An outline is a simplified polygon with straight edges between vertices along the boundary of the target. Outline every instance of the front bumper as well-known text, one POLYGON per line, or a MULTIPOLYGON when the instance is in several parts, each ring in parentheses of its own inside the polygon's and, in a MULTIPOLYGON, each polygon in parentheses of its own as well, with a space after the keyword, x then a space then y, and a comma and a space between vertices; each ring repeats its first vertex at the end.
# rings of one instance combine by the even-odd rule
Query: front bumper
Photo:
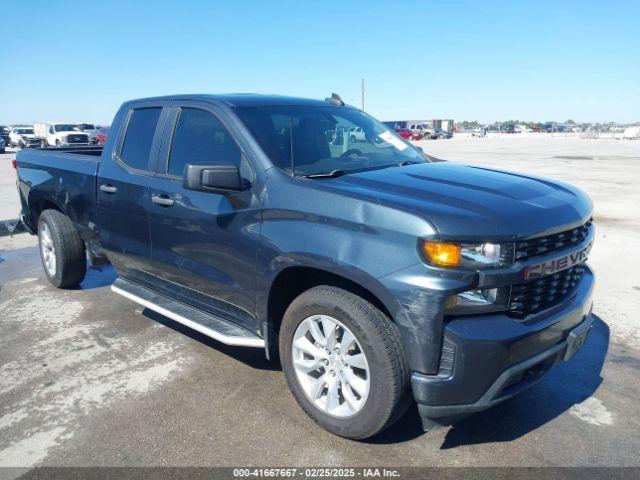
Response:
POLYGON ((482 315, 457 318, 444 323, 444 344, 439 373, 432 375, 413 373, 411 379, 413 395, 423 418, 433 419, 458 416, 486 409, 509 398, 532 385, 546 374, 553 365, 563 358, 574 336, 569 334, 574 330, 585 331, 590 327, 594 276, 588 267, 580 282, 569 298, 558 305, 519 322, 503 314, 482 315))
POLYGON ((36 148, 40 147, 42 143, 40 139, 23 139, 22 142, 23 143, 25 148, 36 148))

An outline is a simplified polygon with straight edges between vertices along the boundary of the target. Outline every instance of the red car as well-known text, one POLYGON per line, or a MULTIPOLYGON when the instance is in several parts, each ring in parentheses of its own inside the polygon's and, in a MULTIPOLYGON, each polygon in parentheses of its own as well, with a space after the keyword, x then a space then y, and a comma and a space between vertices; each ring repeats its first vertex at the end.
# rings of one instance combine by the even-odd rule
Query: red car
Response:
POLYGON ((422 138, 422 134, 415 132, 411 131, 410 129, 404 128, 396 128, 395 130, 402 138, 406 139, 415 140, 419 140, 422 138))
POLYGON ((99 145, 103 145, 106 141, 109 131, 109 127, 101 127, 96 134, 97 142, 99 145))

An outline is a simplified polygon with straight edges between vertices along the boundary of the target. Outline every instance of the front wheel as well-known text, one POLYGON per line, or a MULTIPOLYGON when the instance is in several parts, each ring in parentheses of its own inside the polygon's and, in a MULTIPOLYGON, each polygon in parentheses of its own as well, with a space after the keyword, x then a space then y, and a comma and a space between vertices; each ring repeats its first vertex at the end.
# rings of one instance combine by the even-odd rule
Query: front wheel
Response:
POLYGON ((319 285, 303 293, 292 302, 285 313, 280 330, 279 349, 284 374, 295 399, 307 414, 323 428, 334 434, 353 439, 364 439, 379 433, 399 417, 409 402, 404 402, 408 384, 408 369, 401 346, 398 330, 389 318, 373 305, 357 295, 336 287, 319 285))
POLYGON ((57 210, 44 210, 40 216, 38 224, 38 233, 41 257, 46 276, 53 285, 59 288, 65 288, 75 286, 83 281, 86 271, 86 251, 84 243, 70 219, 57 210))

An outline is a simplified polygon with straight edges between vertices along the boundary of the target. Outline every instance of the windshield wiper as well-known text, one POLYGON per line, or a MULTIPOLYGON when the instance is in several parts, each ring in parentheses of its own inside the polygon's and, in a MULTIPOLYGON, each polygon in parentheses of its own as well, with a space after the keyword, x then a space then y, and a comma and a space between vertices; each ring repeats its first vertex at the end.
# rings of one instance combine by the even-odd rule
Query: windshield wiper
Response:
POLYGON ((339 177, 343 175, 368 171, 383 169, 391 167, 397 167, 416 164, 422 163, 416 161, 406 160, 397 164, 378 165, 370 167, 357 169, 349 170, 336 169, 329 172, 312 174, 302 175, 303 177, 308 178, 334 178, 339 177))
POLYGON ((303 175, 303 177, 308 178, 334 178, 339 177, 347 173, 349 173, 344 170, 335 169, 330 172, 326 173, 319 173, 313 174, 303 175))
POLYGON ((399 167, 404 166, 417 164, 422 162, 418 162, 410 160, 406 160, 404 161, 399 163, 394 165, 394 166, 399 167))

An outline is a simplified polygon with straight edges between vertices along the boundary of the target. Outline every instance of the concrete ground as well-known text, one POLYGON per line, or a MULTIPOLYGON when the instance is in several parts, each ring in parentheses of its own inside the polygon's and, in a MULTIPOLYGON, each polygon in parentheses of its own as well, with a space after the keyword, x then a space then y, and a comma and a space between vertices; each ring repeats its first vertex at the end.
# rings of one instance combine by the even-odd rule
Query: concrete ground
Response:
MULTIPOLYGON (((349 441, 322 431, 297 407, 277 366, 264 361, 262 351, 227 347, 146 310, 108 291, 114 276, 112 269, 91 270, 79 290, 58 290, 46 283, 34 238, 24 234, 0 240, 0 466, 56 465, 263 466, 353 465, 358 466, 639 466, 640 326, 637 314, 640 292, 640 213, 640 142, 541 136, 505 136, 481 139, 465 137, 420 143, 428 154, 463 162, 536 174, 574 183, 587 191, 594 200, 597 238, 590 262, 598 274, 594 328, 583 350, 569 363, 559 365, 536 386, 513 399, 446 430, 422 434, 415 408, 384 434, 367 442, 349 441)), ((0 156, 0 197, 5 205, 17 205, 9 155, 0 156)))

